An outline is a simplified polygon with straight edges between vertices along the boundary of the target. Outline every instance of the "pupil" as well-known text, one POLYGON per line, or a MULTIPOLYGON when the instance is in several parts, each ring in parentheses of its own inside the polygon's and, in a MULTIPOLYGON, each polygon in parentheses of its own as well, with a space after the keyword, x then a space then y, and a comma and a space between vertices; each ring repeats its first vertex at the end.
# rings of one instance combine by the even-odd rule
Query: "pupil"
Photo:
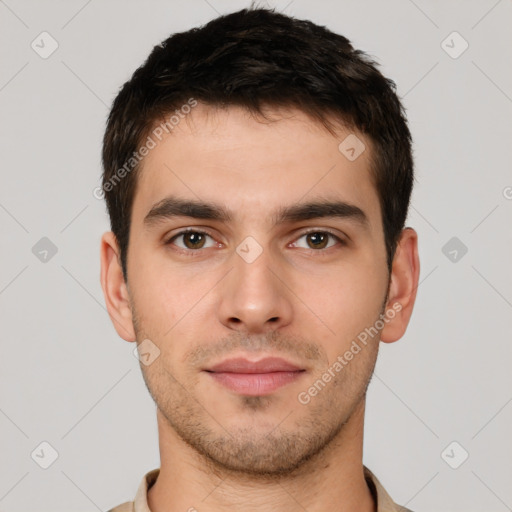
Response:
POLYGON ((311 240, 315 246, 316 247, 323 245, 323 244, 327 238, 325 234, 321 233, 314 233, 309 235, 311 240))
POLYGON ((191 244, 192 248, 196 248, 199 243, 201 242, 202 236, 200 233, 188 233, 186 237, 186 242, 187 246, 191 244))

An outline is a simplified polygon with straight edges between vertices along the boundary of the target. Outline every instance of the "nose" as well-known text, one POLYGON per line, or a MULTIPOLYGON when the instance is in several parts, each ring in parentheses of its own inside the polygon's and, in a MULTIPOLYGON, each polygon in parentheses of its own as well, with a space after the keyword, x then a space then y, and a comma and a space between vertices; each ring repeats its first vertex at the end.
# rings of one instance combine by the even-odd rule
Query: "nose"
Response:
POLYGON ((270 251, 265 250, 253 261, 245 259, 235 252, 232 259, 233 268, 221 283, 217 291, 219 303, 218 312, 220 322, 228 328, 247 333, 264 333, 270 330, 276 330, 285 326, 291 322, 293 313, 292 301, 293 297, 290 284, 283 270, 276 259, 272 260, 270 251))

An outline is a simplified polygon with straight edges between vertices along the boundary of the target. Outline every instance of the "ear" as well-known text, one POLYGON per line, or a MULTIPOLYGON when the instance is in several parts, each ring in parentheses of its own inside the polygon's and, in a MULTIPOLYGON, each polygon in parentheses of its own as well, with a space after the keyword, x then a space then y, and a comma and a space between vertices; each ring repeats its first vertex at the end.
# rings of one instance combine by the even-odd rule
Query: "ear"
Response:
POLYGON ((102 235, 100 252, 101 268, 101 284, 103 291, 107 309, 112 322, 119 336, 125 340, 131 342, 136 340, 136 338, 133 326, 133 321, 129 295, 120 264, 119 250, 116 237, 112 232, 107 232, 102 235))
POLYGON ((381 334, 381 341, 389 343, 399 340, 404 335, 412 313, 417 291, 420 268, 418 250, 418 237, 416 231, 411 228, 405 228, 401 234, 393 260, 386 310, 386 322, 381 334))

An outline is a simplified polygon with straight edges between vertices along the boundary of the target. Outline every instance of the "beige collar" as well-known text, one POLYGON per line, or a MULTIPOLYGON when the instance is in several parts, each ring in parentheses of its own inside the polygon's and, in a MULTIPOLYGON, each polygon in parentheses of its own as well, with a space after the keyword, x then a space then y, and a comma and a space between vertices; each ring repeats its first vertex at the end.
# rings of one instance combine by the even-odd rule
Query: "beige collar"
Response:
MULTIPOLYGON (((147 498, 148 491, 155 482, 161 469, 157 468, 152 470, 145 474, 138 488, 134 501, 125 503, 108 511, 111 512, 151 512, 148 505, 147 498)), ((377 512, 412 512, 408 509, 396 504, 373 473, 363 465, 365 479, 377 504, 377 512)))

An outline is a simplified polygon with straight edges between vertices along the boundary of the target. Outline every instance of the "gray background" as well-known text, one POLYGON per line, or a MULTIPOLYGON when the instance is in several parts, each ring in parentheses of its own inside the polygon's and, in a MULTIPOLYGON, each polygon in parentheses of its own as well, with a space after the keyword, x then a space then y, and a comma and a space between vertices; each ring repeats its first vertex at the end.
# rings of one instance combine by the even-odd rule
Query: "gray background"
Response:
MULTIPOLYGON (((36 1, 0 0, 1 222, 0 309, 1 318, 0 397, 0 511, 101 511, 132 498, 144 473, 159 466, 155 407, 145 387, 132 345, 118 338, 107 315, 99 282, 99 240, 109 227, 104 205, 91 194, 100 179, 100 147, 108 108, 119 87, 143 61, 153 46, 168 36, 245 6, 250 2, 213 0, 167 1, 36 1), (47 31, 59 46, 47 59, 39 55, 54 44, 42 31, 47 31), (39 466, 50 463, 53 449, 59 456, 46 470, 39 466)), ((407 110, 415 143, 417 181, 408 223, 419 232, 422 270, 417 303, 407 335, 397 343, 383 346, 368 398, 364 462, 373 470, 396 501, 417 511, 512 511, 512 376, 511 371, 512 263, 512 67, 511 0, 445 1, 398 0, 383 2, 285 0, 270 3, 286 13, 315 21, 347 36, 357 46, 377 58, 384 73, 394 79, 407 110)))

